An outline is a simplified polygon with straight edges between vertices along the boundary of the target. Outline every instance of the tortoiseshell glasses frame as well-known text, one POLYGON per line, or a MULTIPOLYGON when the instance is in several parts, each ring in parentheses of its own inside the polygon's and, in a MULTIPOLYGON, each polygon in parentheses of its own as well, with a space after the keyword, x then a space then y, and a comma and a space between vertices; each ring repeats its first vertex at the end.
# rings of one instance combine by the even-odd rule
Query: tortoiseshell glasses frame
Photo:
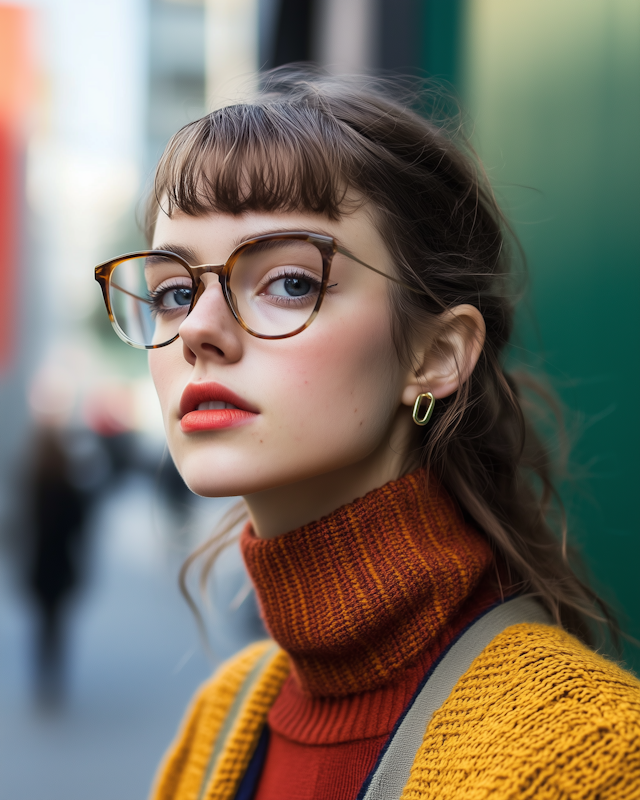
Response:
MULTIPOLYGON (((218 276, 225 302, 238 323, 249 335, 264 339, 284 339, 301 333, 312 323, 319 311, 327 290, 333 257, 338 252, 368 269, 396 283, 413 292, 423 293, 404 282, 364 262, 348 250, 338 244, 333 237, 304 231, 294 231, 261 235, 242 242, 231 253, 223 264, 190 265, 181 255, 165 250, 144 250, 122 255, 101 264, 95 268, 95 280, 99 283, 108 315, 115 332, 124 342, 136 348, 149 350, 167 346, 179 338, 179 332, 164 341, 149 344, 133 341, 119 325, 111 304, 110 287, 114 270, 125 261, 138 258, 145 259, 156 256, 160 259, 170 259, 180 265, 191 278, 191 299, 185 318, 190 314, 204 290, 203 275, 212 273, 218 276), (230 280, 235 265, 242 254, 256 244, 295 240, 312 244, 320 253, 322 260, 322 276, 316 301, 306 321, 290 332, 274 334, 266 334, 255 330, 243 320, 233 293, 230 288, 230 280)), ((150 300, 133 293, 117 285, 118 290, 140 302, 150 304, 150 300)))

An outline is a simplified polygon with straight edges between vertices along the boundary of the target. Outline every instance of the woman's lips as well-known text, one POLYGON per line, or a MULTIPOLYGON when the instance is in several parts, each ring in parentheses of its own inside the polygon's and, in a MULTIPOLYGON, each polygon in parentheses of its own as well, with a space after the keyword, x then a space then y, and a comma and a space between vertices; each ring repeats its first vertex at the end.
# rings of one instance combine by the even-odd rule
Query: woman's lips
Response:
POLYGON ((213 382, 188 384, 183 393, 180 404, 181 424, 182 431, 186 433, 235 427, 245 424, 255 419, 259 412, 247 402, 223 385, 213 382))
POLYGON ((235 408, 237 409, 205 410, 197 410, 189 413, 182 417, 180 424, 183 432, 188 433, 197 431, 214 430, 239 426, 254 419, 257 415, 253 413, 235 408))

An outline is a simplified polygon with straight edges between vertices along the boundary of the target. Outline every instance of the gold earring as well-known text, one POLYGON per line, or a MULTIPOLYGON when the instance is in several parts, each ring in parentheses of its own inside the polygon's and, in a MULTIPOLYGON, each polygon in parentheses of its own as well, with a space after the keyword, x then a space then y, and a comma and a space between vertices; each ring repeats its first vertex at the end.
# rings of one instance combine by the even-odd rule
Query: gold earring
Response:
POLYGON ((426 392, 418 395, 414 404, 412 415, 413 421, 420 426, 425 426, 429 421, 432 415, 435 403, 435 398, 431 392, 426 392), (426 397, 429 401, 429 405, 426 411, 422 417, 419 416, 420 409, 422 402, 426 397))

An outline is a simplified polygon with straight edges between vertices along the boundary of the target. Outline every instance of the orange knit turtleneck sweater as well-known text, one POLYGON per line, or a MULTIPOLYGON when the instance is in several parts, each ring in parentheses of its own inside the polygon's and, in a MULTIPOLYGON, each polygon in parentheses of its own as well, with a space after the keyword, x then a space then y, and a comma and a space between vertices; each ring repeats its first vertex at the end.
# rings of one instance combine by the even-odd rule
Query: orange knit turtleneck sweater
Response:
POLYGON ((493 574, 491 550, 485 538, 465 522, 445 491, 427 483, 423 471, 418 471, 375 490, 321 520, 272 540, 258 540, 248 525, 241 538, 242 553, 256 589, 265 622, 273 638, 289 655, 293 669, 268 716, 270 740, 255 799, 264 800, 354 799, 396 723, 428 669, 457 634, 500 596, 493 574))

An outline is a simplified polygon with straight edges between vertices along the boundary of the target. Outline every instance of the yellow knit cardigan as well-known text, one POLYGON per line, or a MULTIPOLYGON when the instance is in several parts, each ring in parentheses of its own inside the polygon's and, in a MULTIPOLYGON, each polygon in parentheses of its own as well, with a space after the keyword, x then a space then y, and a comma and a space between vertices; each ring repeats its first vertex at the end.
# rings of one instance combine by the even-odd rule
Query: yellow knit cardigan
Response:
MULTIPOLYGON (((500 633, 475 660, 429 723, 401 800, 503 800, 535 798, 539 800, 640 800, 640 680, 587 648, 560 628, 536 624, 517 624, 500 633)), ((151 800, 232 800, 249 762, 268 713, 289 671, 288 656, 268 641, 252 645, 225 664, 199 691, 158 774, 151 800), (252 671, 259 675, 245 699, 237 699, 239 691, 252 671), (224 731, 224 721, 235 702, 241 706, 230 731, 224 731), (211 768, 212 754, 219 735, 225 741, 211 768)))

